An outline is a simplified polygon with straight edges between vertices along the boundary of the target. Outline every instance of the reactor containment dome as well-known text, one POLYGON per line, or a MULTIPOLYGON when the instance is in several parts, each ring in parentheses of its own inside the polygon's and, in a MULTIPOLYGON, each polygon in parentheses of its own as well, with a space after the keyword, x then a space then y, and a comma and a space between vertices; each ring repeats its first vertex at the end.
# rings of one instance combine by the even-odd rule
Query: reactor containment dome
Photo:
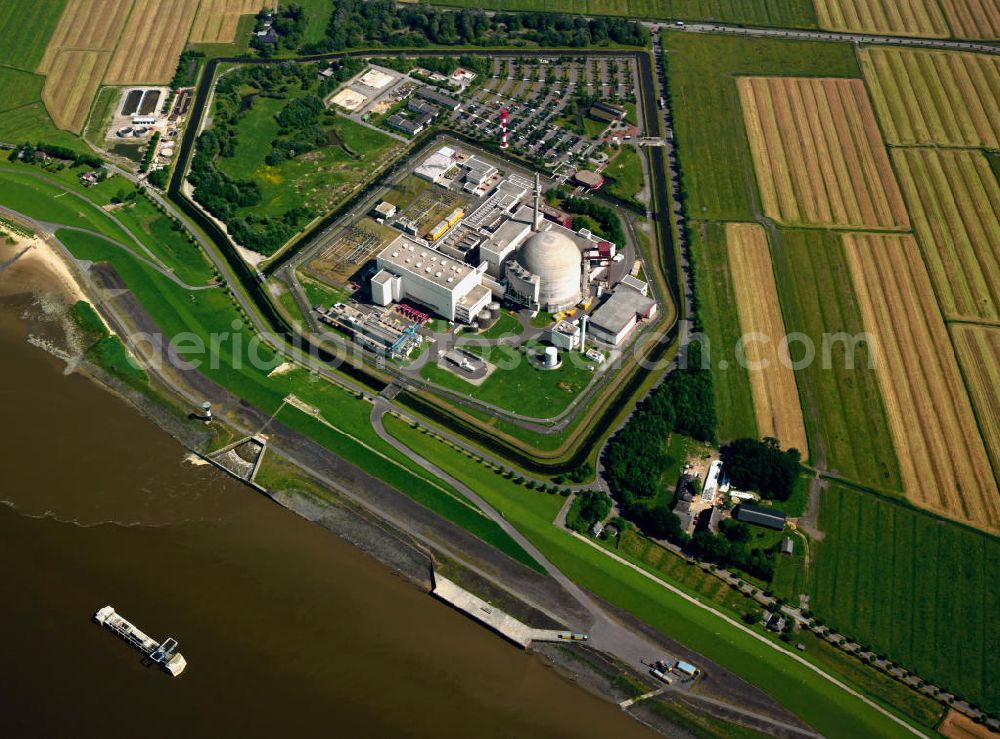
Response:
POLYGON ((525 242, 517 253, 512 267, 507 270, 508 287, 521 296, 534 308, 550 311, 563 310, 581 301, 582 258, 580 250, 570 237, 556 230, 534 232, 525 242))

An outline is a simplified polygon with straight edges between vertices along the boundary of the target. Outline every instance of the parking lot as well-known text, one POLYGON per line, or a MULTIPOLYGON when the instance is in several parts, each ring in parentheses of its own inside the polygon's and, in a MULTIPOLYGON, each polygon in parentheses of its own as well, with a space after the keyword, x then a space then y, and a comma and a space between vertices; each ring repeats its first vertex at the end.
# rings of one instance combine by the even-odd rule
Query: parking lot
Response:
POLYGON ((566 165, 583 165, 598 145, 616 135, 622 138, 636 134, 635 127, 622 122, 606 123, 587 116, 590 101, 600 100, 627 108, 635 104, 635 65, 631 59, 558 57, 549 59, 494 58, 491 76, 460 110, 450 114, 451 126, 464 134, 482 140, 499 140, 501 132, 498 112, 505 107, 509 112, 508 139, 511 151, 553 169, 566 165))

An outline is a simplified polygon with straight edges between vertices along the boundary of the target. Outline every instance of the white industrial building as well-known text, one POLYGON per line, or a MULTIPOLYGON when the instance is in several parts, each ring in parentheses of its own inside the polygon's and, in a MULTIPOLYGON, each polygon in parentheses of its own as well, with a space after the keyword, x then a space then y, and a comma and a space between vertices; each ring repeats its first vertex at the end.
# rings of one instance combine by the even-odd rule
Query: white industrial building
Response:
POLYGON ((569 351, 573 351, 579 348, 582 334, 580 326, 564 320, 559 322, 551 328, 549 339, 552 344, 557 347, 569 351))
POLYGON ((481 282, 485 266, 475 268, 446 256, 401 234, 380 252, 376 259, 378 271, 371 280, 372 301, 383 306, 404 300, 410 300, 428 308, 444 318, 469 323, 492 301, 492 292, 481 282))
POLYGON ((480 245, 480 260, 487 265, 487 273, 496 278, 502 277, 504 264, 517 247, 521 245, 531 232, 532 219, 532 210, 525 205, 512 217, 503 221, 490 238, 480 245))
POLYGON ((636 290, 620 287, 593 313, 588 324, 588 332, 596 339, 612 346, 621 344, 638 323, 639 319, 652 318, 658 309, 656 303, 636 290))

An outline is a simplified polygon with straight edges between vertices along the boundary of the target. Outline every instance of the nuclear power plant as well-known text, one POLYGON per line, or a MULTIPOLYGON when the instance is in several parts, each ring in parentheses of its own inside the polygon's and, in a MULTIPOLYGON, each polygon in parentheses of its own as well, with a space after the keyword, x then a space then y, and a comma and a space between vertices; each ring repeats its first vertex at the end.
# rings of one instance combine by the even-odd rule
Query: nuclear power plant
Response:
POLYGON ((374 269, 370 268, 365 277, 372 304, 418 322, 408 328, 385 314, 367 316, 362 305, 337 305, 321 312, 321 319, 340 328, 347 326, 371 348, 391 356, 404 355, 415 344, 417 324, 433 316, 475 327, 490 325, 498 318, 500 302, 514 309, 554 314, 550 343, 565 349, 585 348, 588 329, 591 339, 614 346, 621 344, 641 319, 655 315, 655 302, 646 296, 646 284, 629 277, 618 246, 584 229, 572 230, 571 217, 544 204, 541 177, 536 173, 533 180, 515 171, 500 171, 504 164, 484 153, 472 153, 453 145, 438 147, 414 161, 413 176, 430 183, 420 221, 414 207, 382 201, 371 210, 383 225, 396 233, 374 253, 374 269), (584 319, 593 307, 589 323, 584 319))

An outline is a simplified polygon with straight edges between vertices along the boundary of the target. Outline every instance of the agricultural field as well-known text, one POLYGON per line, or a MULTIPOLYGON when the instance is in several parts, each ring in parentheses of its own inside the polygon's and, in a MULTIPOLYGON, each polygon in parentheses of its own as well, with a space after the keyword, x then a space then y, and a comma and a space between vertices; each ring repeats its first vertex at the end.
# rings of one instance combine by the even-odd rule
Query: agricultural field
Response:
POLYGON ((872 351, 864 337, 865 330, 839 235, 828 231, 806 230, 779 230, 773 244, 772 257, 785 325, 788 331, 806 336, 816 348, 816 360, 795 372, 801 406, 810 444, 810 460, 814 466, 867 486, 898 494, 902 492, 898 463, 895 457, 884 404, 872 364, 872 351), (830 336, 852 337, 852 341, 823 341, 830 336))
POLYGON ((708 342, 703 344, 702 356, 707 362, 713 377, 713 388, 718 426, 717 432, 721 442, 743 437, 759 438, 749 375, 736 358, 735 348, 740 337, 739 320, 732 308, 736 301, 733 276, 730 269, 724 224, 692 224, 691 235, 692 250, 699 256, 694 262, 697 291, 701 297, 699 313, 708 342))
POLYGON ((135 5, 110 63, 105 80, 106 84, 115 85, 138 84, 166 84, 171 80, 175 71, 180 53, 187 39, 197 5, 198 0, 135 0, 135 5))
POLYGON ((738 85, 765 215, 789 225, 826 225, 863 228, 908 228, 909 220, 862 80, 773 77, 748 77, 739 79, 738 85))
POLYGON ((191 29, 190 43, 232 43, 235 39, 239 20, 241 15, 254 15, 262 9, 262 0, 201 0, 200 4, 191 29))
POLYGON ((916 504, 950 518, 991 531, 1000 531, 1000 493, 990 470, 989 462, 938 305, 922 260, 913 258, 917 248, 912 236, 868 235, 844 235, 846 256, 866 329, 876 338, 876 371, 885 404, 907 498, 916 504))
POLYGON ((30 105, 38 101, 40 97, 43 82, 43 78, 31 73, 7 67, 0 67, 0 90, 4 91, 0 102, 0 112, 12 110, 30 105))
POLYGON ((1000 387, 1000 328, 962 324, 951 324, 951 331, 960 367, 964 375, 978 423, 991 459, 995 477, 1000 471, 1000 397, 997 392, 1000 387))
POLYGON ((936 0, 814 0, 820 27, 836 31, 905 35, 915 37, 946 37, 950 35, 950 29, 936 0))
POLYGON ((0 65, 9 66, 28 71, 34 71, 42 57, 67 0, 33 0, 29 2, 10 2, 0 3, 0 37, 4 40, 0 46, 0 65))
POLYGON ((849 487, 831 485, 821 495, 819 526, 826 536, 814 545, 818 550, 812 569, 811 610, 832 627, 890 657, 922 676, 996 713, 1000 708, 1000 634, 992 622, 1000 606, 1000 583, 994 574, 1000 570, 1000 540, 961 526, 943 523, 936 517, 849 487))
POLYGON ((851 45, 841 44, 762 39, 755 40, 719 35, 666 32, 664 36, 664 55, 672 99, 684 102, 673 109, 678 149, 689 218, 711 221, 754 221, 761 215, 757 187, 735 80, 741 75, 766 75, 860 77, 860 69, 851 45))
POLYGON ((107 66, 110 53, 105 51, 95 51, 63 49, 56 54, 40 96, 57 127, 79 134, 84 127, 91 105, 107 66))
POLYGON ((994 40, 1000 38, 1000 8, 994 0, 939 0, 955 36, 961 38, 994 40))
POLYGON ((58 52, 62 49, 69 49, 99 51, 112 51, 118 43, 119 37, 132 8, 132 0, 75 0, 66 6, 53 33, 37 70, 41 74, 48 74, 52 71, 58 52))
POLYGON ((888 144, 904 144, 997 148, 1000 144, 1000 91, 996 82, 1000 76, 1000 59, 983 54, 905 49, 865 48, 858 55, 888 144))
POLYGON ((781 313, 766 232, 759 224, 729 223, 726 227, 726 239, 731 273, 736 276, 733 283, 741 331, 744 337, 750 337, 744 347, 759 436, 778 438, 783 448, 798 448, 804 460, 809 458, 809 451, 798 392, 786 341, 786 332, 781 313))
POLYGON ((892 151, 900 182, 909 205, 913 225, 946 319, 1000 321, 1000 185, 985 156, 977 151, 902 148, 892 151))

